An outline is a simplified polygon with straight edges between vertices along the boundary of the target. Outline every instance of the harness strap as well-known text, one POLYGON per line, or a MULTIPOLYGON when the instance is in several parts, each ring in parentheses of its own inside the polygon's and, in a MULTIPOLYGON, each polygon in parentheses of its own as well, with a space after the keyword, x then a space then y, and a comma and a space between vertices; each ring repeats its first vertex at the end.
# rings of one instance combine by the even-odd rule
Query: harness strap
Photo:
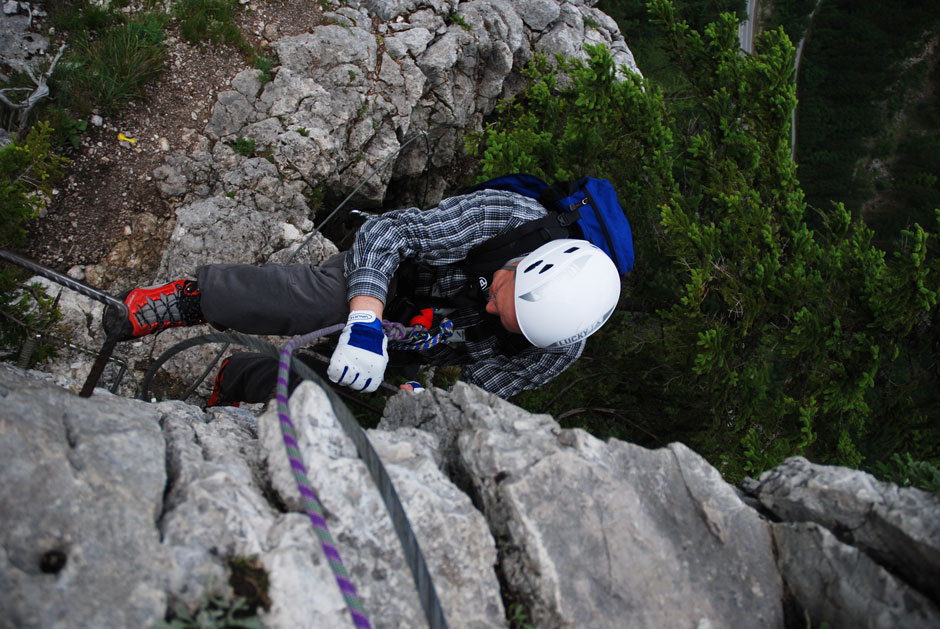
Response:
POLYGON ((468 255, 466 264, 472 282, 478 276, 489 276, 509 260, 520 255, 527 254, 545 243, 555 239, 572 237, 570 225, 581 216, 576 212, 563 214, 555 211, 550 211, 546 216, 525 223, 503 234, 492 238, 471 249, 468 255))

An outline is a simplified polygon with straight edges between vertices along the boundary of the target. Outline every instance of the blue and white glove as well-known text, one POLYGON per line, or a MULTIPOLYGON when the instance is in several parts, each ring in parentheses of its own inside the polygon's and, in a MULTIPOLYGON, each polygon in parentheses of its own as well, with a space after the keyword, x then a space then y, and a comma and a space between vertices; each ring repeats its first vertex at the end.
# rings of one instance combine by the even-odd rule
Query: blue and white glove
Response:
POLYGON ((333 352, 327 374, 332 381, 358 391, 375 392, 383 380, 386 367, 388 362, 387 339, 383 331, 381 322, 372 311, 358 310, 350 313, 345 327, 340 337, 337 347, 333 352))
POLYGON ((407 384, 412 387, 411 390, 418 393, 423 392, 427 389, 419 382, 415 381, 411 381, 407 384))

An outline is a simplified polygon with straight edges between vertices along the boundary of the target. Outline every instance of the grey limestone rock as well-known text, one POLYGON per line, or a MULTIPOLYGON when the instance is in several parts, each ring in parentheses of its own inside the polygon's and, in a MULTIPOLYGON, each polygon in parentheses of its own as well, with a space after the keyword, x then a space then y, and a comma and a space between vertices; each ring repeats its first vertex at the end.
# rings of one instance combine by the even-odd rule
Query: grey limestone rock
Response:
POLYGON ((814 464, 801 457, 794 457, 760 477, 756 495, 765 508, 784 520, 798 522, 815 522, 827 528, 840 539, 855 546, 917 587, 935 601, 940 601, 940 495, 881 482, 864 472, 814 464))
POLYGON ((229 90, 219 94, 211 114, 209 122, 204 131, 212 140, 227 139, 241 131, 242 127, 249 122, 254 122, 255 112, 252 104, 244 94, 235 90, 229 90))
MULTIPOLYGON (((357 195, 373 203, 381 201, 393 176, 406 179, 428 173, 426 204, 440 198, 455 159, 460 156, 464 134, 481 130, 483 117, 491 112, 499 98, 509 98, 522 87, 520 70, 532 55, 529 41, 538 41, 541 50, 583 57, 583 41, 602 41, 612 47, 616 59, 637 70, 614 22, 583 3, 554 0, 529 0, 519 3, 497 0, 458 2, 451 0, 371 0, 347 3, 330 15, 338 22, 271 42, 279 62, 272 81, 262 84, 256 70, 246 70, 231 79, 232 89, 219 94, 203 134, 217 145, 229 145, 239 138, 252 139, 276 166, 282 180, 301 180, 308 186, 324 185, 337 194, 348 193, 365 180, 357 195), (397 156, 405 139, 417 133, 428 133, 428 141, 415 143, 397 156), (582 14, 592 16, 592 27, 586 28, 582 14), (392 159, 393 167, 377 168, 392 159)), ((154 174, 162 196, 183 202, 179 212, 186 213, 196 199, 219 193, 213 187, 232 165, 212 152, 215 161, 208 163, 173 155, 154 174)))
MULTIPOLYGON (((930 572, 902 574, 897 563, 912 538, 924 538, 919 568, 930 570, 934 496, 881 484, 855 471, 792 460, 748 485, 780 522, 769 523, 697 455, 678 443, 653 451, 615 440, 602 442, 579 430, 564 430, 548 415, 534 415, 469 385, 458 383, 452 391, 402 392, 390 400, 379 428, 366 433, 387 469, 422 548, 451 627, 488 627, 504 625, 503 595, 523 603, 532 622, 538 627, 716 626, 775 627, 804 623, 873 627, 937 627, 940 614, 928 588, 919 592, 912 584, 930 572), (888 519, 892 525, 878 529, 879 551, 875 552, 870 525, 888 519)), ((26 373, 0 362, 0 607, 9 626, 148 626, 178 603, 193 609, 210 589, 224 598, 234 594, 229 583, 233 560, 248 558, 268 574, 270 607, 259 613, 268 627, 348 627, 348 611, 302 505, 284 449, 277 409, 223 408, 205 412, 179 401, 147 404, 97 391, 91 399, 79 399, 46 374, 26 373)), ((390 519, 365 466, 336 419, 343 409, 315 383, 304 383, 290 399, 299 451, 341 557, 376 627, 423 626, 423 614, 390 519)))
POLYGON ((86 400, 0 363, 0 502, 0 594, 5 627, 102 626, 146 626, 166 611, 167 597, 161 581, 169 566, 160 552, 160 535, 155 524, 161 513, 165 481, 165 447, 154 407, 117 398, 86 400))
MULTIPOLYGON (((291 410, 308 475, 328 516, 328 524, 349 572, 354 575, 371 575, 373 579, 356 579, 360 594, 374 614, 373 622, 386 627, 415 626, 401 620, 423 617, 417 596, 395 532, 372 480, 350 441, 343 435, 327 395, 311 384, 305 384, 292 396, 291 410)), ((498 626, 505 618, 494 569, 496 558, 495 546, 484 519, 468 498, 443 476, 435 462, 433 439, 428 433, 369 431, 369 438, 386 465, 417 536, 451 626, 476 627, 498 626)), ((260 438, 268 457, 272 487, 292 509, 299 508, 299 494, 284 451, 277 415, 272 409, 259 419, 260 438)), ((290 613, 295 619, 319 612, 300 603, 290 613)))
POLYGON ((561 11, 561 5, 553 0, 518 0, 514 3, 520 16, 527 26, 534 31, 542 31, 557 19, 561 11))
POLYGON ((602 442, 581 431, 564 431, 548 416, 532 415, 478 389, 458 383, 449 395, 437 391, 416 401, 396 398, 389 405, 380 428, 410 425, 439 434, 439 445, 450 473, 475 490, 500 544, 500 566, 511 590, 526 603, 537 626, 647 627, 680 626, 779 626, 783 623, 782 582, 774 566, 770 529, 702 458, 678 443, 655 452, 617 441, 602 442))
POLYGON ((928 598, 914 590, 857 548, 841 542, 826 527, 810 522, 774 524, 774 536, 781 573, 788 587, 804 609, 812 626, 823 626, 824 622, 834 627, 885 628, 889 627, 924 628, 940 626, 940 610, 928 598))
MULTIPOLYGON (((150 627, 178 602, 193 609, 209 589, 226 598, 234 594, 228 583, 234 559, 247 558, 264 568, 270 581, 271 608, 259 614, 271 629, 350 626, 344 601, 308 518, 300 511, 274 408, 258 417, 245 409, 223 408, 205 412, 181 402, 145 403, 99 392, 85 400, 53 384, 49 376, 29 374, 0 363, 0 532, 0 608, 4 609, 3 627, 150 627)), ((360 459, 338 426, 328 397, 313 383, 303 385, 291 399, 292 416, 302 440, 300 448, 346 566, 375 627, 422 626, 423 614, 390 519, 360 459)), ((467 496, 450 483, 437 468, 432 437, 408 430, 393 433, 373 431, 370 436, 403 499, 453 628, 500 626, 504 615, 493 565, 497 555, 486 522, 467 496)))

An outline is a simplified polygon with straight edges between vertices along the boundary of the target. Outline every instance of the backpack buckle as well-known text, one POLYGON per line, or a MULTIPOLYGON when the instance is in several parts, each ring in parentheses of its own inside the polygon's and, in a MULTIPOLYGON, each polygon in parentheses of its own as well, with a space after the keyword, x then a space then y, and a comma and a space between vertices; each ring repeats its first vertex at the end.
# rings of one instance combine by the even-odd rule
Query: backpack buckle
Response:
POLYGON ((577 209, 586 205, 589 203, 589 199, 586 195, 586 197, 577 203, 573 203, 568 205, 568 212, 573 212, 577 210, 577 209))
POLYGON ((573 204, 570 207, 568 212, 560 213, 558 217, 558 222, 561 227, 569 227, 582 218, 577 208, 585 203, 581 204, 573 204))

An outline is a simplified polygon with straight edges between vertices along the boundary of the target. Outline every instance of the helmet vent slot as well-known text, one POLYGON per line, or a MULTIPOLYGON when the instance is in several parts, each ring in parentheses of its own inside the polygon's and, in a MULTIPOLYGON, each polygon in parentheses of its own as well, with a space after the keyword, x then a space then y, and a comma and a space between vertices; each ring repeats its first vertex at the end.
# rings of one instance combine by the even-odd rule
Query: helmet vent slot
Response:
POLYGON ((575 247, 571 247, 565 250, 564 253, 572 253, 579 250, 580 248, 581 247, 573 246, 575 247))
POLYGON ((554 265, 555 264, 548 263, 550 264, 546 264, 543 268, 539 270, 539 274, 540 274, 544 273, 551 269, 554 265))
POLYGON ((528 267, 522 272, 527 273, 535 269, 540 266, 543 262, 541 259, 537 261, 528 266, 528 267))

